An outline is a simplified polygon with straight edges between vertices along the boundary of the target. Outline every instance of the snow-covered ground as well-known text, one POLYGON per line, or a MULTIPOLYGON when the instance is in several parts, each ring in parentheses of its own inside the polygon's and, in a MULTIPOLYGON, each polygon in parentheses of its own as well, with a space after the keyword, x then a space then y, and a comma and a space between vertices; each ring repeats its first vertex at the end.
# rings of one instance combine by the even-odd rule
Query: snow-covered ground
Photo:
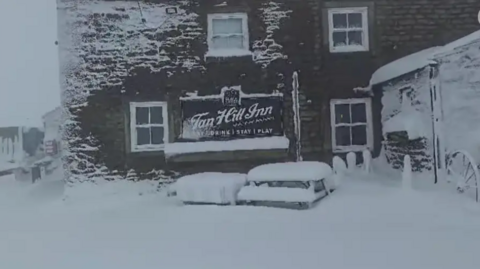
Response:
POLYGON ((480 264, 480 207, 474 204, 466 197, 451 191, 433 189, 427 184, 417 184, 421 179, 414 179, 418 189, 410 192, 401 189, 399 178, 358 174, 357 178, 344 180, 341 187, 311 210, 301 211, 271 208, 236 206, 181 206, 175 200, 154 192, 156 186, 148 182, 134 183, 103 183, 96 186, 85 184, 81 187, 65 188, 61 181, 53 179, 38 182, 34 185, 14 182, 12 176, 0 177, 0 268, 38 268, 145 269, 161 268, 170 269, 283 269, 312 268, 427 269, 477 268, 480 264))

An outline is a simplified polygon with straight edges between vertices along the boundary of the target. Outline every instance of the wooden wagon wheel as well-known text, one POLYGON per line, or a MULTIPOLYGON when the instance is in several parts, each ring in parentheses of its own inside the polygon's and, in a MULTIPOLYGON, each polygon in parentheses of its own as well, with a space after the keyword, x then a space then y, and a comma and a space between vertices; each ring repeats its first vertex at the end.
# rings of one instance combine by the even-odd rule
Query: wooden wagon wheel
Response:
POLYGON ((448 182, 455 182, 457 185, 457 192, 464 193, 470 190, 471 191, 475 192, 475 198, 477 203, 479 200, 479 187, 480 173, 478 169, 478 165, 471 155, 465 151, 457 151, 448 156, 447 167, 448 178, 447 179, 448 182))

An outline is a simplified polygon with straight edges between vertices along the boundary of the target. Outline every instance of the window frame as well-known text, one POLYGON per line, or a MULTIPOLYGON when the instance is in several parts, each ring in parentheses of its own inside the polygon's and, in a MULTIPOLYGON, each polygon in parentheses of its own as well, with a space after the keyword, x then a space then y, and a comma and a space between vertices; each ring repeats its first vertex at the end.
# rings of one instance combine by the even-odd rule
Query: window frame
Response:
POLYGON ((373 128, 372 109, 371 98, 354 98, 352 99, 330 99, 331 130, 331 134, 332 150, 334 153, 357 152, 362 151, 366 149, 373 150, 373 128), (336 140, 336 127, 341 126, 347 126, 364 125, 362 124, 355 123, 345 124, 336 124, 335 105, 348 104, 350 105, 355 104, 361 104, 359 103, 365 104, 366 114, 366 135, 367 141, 366 145, 359 145, 341 146, 337 145, 336 140))
POLYGON ((159 151, 163 151, 165 147, 169 140, 169 134, 168 111, 168 107, 167 102, 163 101, 150 101, 146 102, 130 102, 130 148, 131 152, 140 152, 159 151), (151 144, 145 145, 137 145, 137 136, 136 129, 138 126, 149 127, 163 127, 164 131, 164 143, 156 145, 151 144), (163 124, 150 124, 138 125, 136 122, 136 108, 140 107, 145 107, 149 108, 154 107, 162 107, 163 124))
POLYGON ((249 44, 249 40, 248 17, 247 13, 236 12, 238 13, 212 13, 207 15, 208 25, 207 36, 207 40, 208 50, 211 52, 226 50, 229 49, 219 49, 213 48, 213 19, 222 19, 224 20, 229 19, 241 19, 242 21, 243 46, 243 48, 238 50, 250 51, 249 44))
POLYGON ((328 8, 328 31, 329 49, 331 53, 337 53, 360 52, 365 52, 370 50, 370 46, 369 41, 370 41, 369 32, 369 19, 368 15, 369 9, 368 7, 340 7, 338 8, 328 8), (357 46, 347 45, 339 47, 334 47, 333 36, 333 32, 347 32, 350 30, 361 30, 363 31, 363 35, 362 39, 363 43, 361 46, 357 46), (333 26, 333 14, 348 14, 350 13, 360 13, 362 17, 362 28, 347 28, 343 30, 336 30, 333 26))

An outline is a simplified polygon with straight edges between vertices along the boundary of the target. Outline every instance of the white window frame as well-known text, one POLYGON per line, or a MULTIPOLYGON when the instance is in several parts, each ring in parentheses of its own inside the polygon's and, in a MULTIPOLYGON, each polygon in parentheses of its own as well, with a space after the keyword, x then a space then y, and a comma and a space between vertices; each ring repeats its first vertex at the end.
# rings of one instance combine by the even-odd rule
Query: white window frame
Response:
POLYGON ((169 137, 168 111, 167 102, 161 101, 150 101, 148 102, 130 102, 130 136, 131 152, 136 152, 159 151, 163 151, 166 143, 168 143, 169 137), (136 128, 137 126, 150 127, 164 127, 164 144, 152 145, 153 144, 145 145, 137 145, 137 137, 136 128), (152 124, 136 125, 136 108, 140 107, 162 107, 163 124, 152 124))
POLYGON ((213 33, 213 19, 242 19, 243 44, 243 49, 240 50, 249 51, 249 36, 248 21, 248 17, 247 13, 214 13, 212 14, 208 14, 208 31, 207 38, 208 48, 210 52, 221 51, 225 49, 217 49, 213 48, 213 42, 212 40, 214 36, 213 33))
POLYGON ((335 53, 343 53, 354 52, 369 51, 369 34, 368 11, 368 7, 352 7, 348 8, 332 8, 328 9, 328 20, 329 40, 329 44, 330 52, 335 53), (348 32, 348 30, 362 30, 363 32, 362 46, 354 45, 355 46, 350 45, 340 46, 335 47, 333 40, 333 33, 336 32, 343 31, 348 32), (362 17, 362 28, 352 28, 338 29, 334 29, 333 24, 333 14, 348 14, 350 13, 360 13, 362 17))
POLYGON ((335 153, 356 152, 366 150, 364 149, 373 150, 373 126, 372 113, 371 98, 356 98, 354 99, 334 99, 330 100, 331 127, 331 131, 332 139, 331 137, 332 145, 332 151, 335 153), (366 117, 367 145, 359 145, 341 146, 337 145, 336 140, 336 127, 341 126, 345 126, 366 125, 361 123, 345 124, 336 124, 335 106, 342 104, 350 104, 348 105, 364 103, 365 105, 366 113, 366 117))

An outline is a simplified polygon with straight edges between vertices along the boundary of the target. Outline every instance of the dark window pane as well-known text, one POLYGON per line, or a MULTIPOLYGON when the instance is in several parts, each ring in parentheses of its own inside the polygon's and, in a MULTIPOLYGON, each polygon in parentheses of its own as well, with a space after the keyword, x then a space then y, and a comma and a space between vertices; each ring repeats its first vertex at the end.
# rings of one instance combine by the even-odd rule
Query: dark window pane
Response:
POLYGON ((347 45, 347 33, 343 31, 338 31, 340 32, 333 32, 332 37, 333 44, 335 47, 339 46, 343 46, 347 45))
POLYGON ((348 27, 351 28, 361 28, 362 26, 362 14, 360 13, 349 13, 348 16, 348 27))
POLYGON ((334 14, 332 15, 333 23, 333 28, 340 28, 340 29, 348 27, 347 26, 347 14, 334 14))
POLYGON ((150 128, 142 128, 138 127, 136 128, 137 136, 137 145, 146 145, 150 144, 150 128))
POLYGON ((366 123, 366 107, 364 103, 361 103, 357 104, 352 104, 351 107, 352 119, 352 123, 366 123))
POLYGON ((349 31, 348 34, 348 45, 363 45, 363 41, 362 37, 363 33, 362 31, 349 31))
POLYGON ((160 144, 164 144, 164 127, 151 127, 151 134, 152 144, 156 145, 160 144))
POLYGON ((336 127, 335 131, 336 145, 339 146, 349 146, 351 145, 350 140, 350 127, 346 126, 341 126, 343 127, 336 127))
POLYGON ((366 125, 362 125, 358 126, 353 126, 352 129, 352 145, 366 145, 367 143, 367 134, 366 125))
POLYGON ((350 114, 350 105, 348 104, 338 104, 336 105, 335 106, 335 121, 337 124, 340 123, 351 123, 350 114))
POLYGON ((163 109, 164 108, 156 106, 158 107, 151 107, 150 110, 150 123, 155 124, 163 124, 163 109))
POLYGON ((137 107, 136 110, 136 125, 147 124, 149 123, 149 108, 147 107, 137 107))

